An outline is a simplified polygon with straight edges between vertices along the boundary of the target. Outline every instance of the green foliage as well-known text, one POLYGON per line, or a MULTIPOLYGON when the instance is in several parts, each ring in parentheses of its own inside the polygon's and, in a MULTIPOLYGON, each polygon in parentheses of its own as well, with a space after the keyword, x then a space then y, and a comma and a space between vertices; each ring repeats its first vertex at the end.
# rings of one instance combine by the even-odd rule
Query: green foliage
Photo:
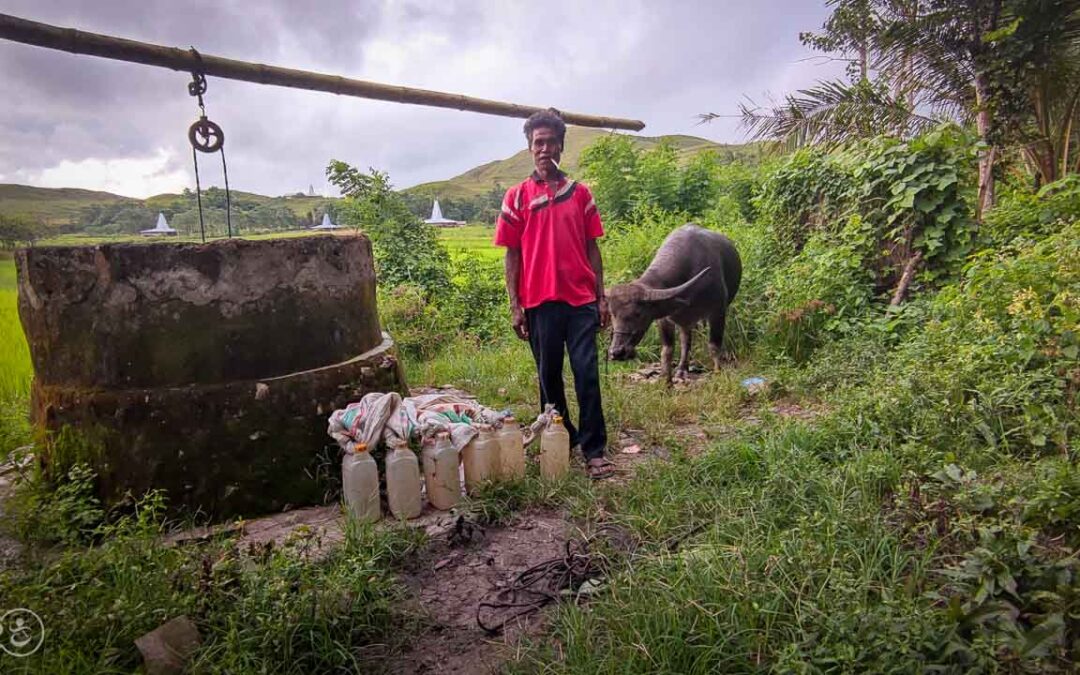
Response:
MULTIPOLYGON (((95 495, 95 474, 86 464, 76 464, 54 484, 48 484, 39 475, 31 474, 18 484, 18 488, 5 505, 6 531, 22 540, 43 543, 60 543, 73 545, 90 541, 104 521, 105 513, 95 495)), ((24 456, 13 459, 24 460, 24 456)))
MULTIPOLYGON (((795 148, 810 144, 832 147, 885 133, 902 139, 923 133, 944 120, 970 124, 979 118, 978 131, 982 143, 1001 146, 1006 141, 1017 143, 1034 172, 1045 182, 1053 181, 1069 170, 1078 133, 1074 123, 1080 108, 1080 99, 1074 95, 1080 76, 1076 63, 1080 42, 1080 11, 1073 2, 1051 0, 998 0, 994 2, 957 2, 953 0, 924 0, 914 3, 892 0, 830 0, 831 13, 818 33, 800 33, 802 43, 848 62, 848 79, 828 81, 786 96, 782 104, 765 110, 751 105, 741 106, 743 125, 757 138, 768 138, 795 148)), ((717 115, 706 114, 704 120, 716 119, 717 115)))
POLYGON ((711 206, 719 193, 720 185, 720 172, 716 153, 709 151, 700 153, 692 158, 681 172, 677 174, 679 179, 678 190, 674 204, 687 213, 699 215, 705 213, 711 206))
POLYGON ((1074 223, 1059 234, 1023 248, 1013 255, 989 250, 977 254, 967 268, 963 282, 944 289, 929 305, 925 328, 900 345, 880 374, 878 403, 862 411, 868 421, 879 429, 893 429, 887 436, 897 442, 918 443, 957 455, 963 447, 986 448, 1021 456, 1070 451, 1076 441, 1077 421, 1074 406, 1080 314, 1080 224, 1074 223))
POLYGON ((641 275, 651 262, 660 244, 669 233, 686 222, 682 215, 669 213, 655 208, 636 210, 633 220, 608 222, 605 237, 600 240, 605 267, 605 282, 611 285, 631 281, 641 275))
POLYGON ((28 216, 20 215, 0 215, 0 249, 12 249, 21 245, 30 246, 42 235, 41 227, 28 216))
MULTIPOLYGON (((195 672, 226 673, 244 672, 297 673, 368 670, 371 644, 398 646, 405 637, 404 615, 394 610, 402 591, 389 569, 416 548, 423 536, 410 528, 377 530, 348 523, 344 543, 318 556, 320 543, 314 530, 298 529, 282 546, 245 544, 225 539, 166 546, 161 542, 163 502, 159 495, 148 495, 134 504, 130 513, 100 529, 101 543, 92 547, 64 549, 26 566, 7 569, 0 577, 0 595, 8 605, 30 608, 46 619, 46 647, 19 664, 31 672, 132 672, 141 662, 133 640, 181 613, 195 621, 203 640, 189 667, 195 672)), ((80 473, 72 486, 91 479, 80 473)), ((84 501, 74 512, 81 513, 91 502, 84 501)))
POLYGON ((1016 238, 1029 239, 1049 235, 1065 226, 1067 222, 1080 219, 1080 174, 1071 174, 1065 178, 1049 184, 1034 192, 1021 187, 1015 187, 1002 193, 999 204, 985 216, 983 236, 993 245, 1004 245, 1016 238))
POLYGON ((434 228, 423 223, 411 213, 401 196, 392 190, 387 174, 374 169, 365 174, 343 162, 332 160, 327 169, 328 180, 340 189, 345 198, 339 209, 339 217, 346 223, 365 230, 372 238, 379 283, 385 289, 405 284, 421 287, 429 298, 444 290, 448 283, 449 257, 434 228))
POLYGON ((912 288, 931 285, 957 273, 972 244, 974 228, 969 206, 971 146, 967 138, 952 127, 946 127, 905 142, 881 138, 833 155, 804 149, 778 165, 765 180, 755 203, 771 230, 771 247, 767 263, 775 267, 774 279, 765 291, 771 302, 767 347, 775 353, 802 360, 825 338, 850 334, 870 313, 876 299, 890 296, 908 265, 919 273, 912 288))
POLYGON ((408 362, 414 359, 421 360, 433 357, 443 345, 450 326, 436 305, 427 299, 427 294, 423 288, 410 284, 401 284, 392 288, 380 287, 378 297, 379 313, 383 328, 393 336, 396 345, 408 362))
POLYGON ((748 221, 756 220, 757 214, 752 202, 754 194, 760 183, 762 170, 740 163, 729 163, 718 166, 715 174, 716 184, 716 190, 721 199, 730 200, 737 208, 743 220, 748 221))
POLYGON ((955 127, 945 126, 906 142, 878 139, 870 143, 864 159, 854 167, 853 177, 860 188, 855 196, 864 209, 864 217, 878 228, 879 245, 890 252, 884 255, 893 266, 893 274, 879 273, 879 285, 891 283, 899 276, 896 263, 919 251, 927 264, 926 276, 932 278, 942 271, 948 271, 970 251, 974 223, 971 218, 972 176, 969 167, 974 156, 972 140, 955 127))
POLYGON ((617 135, 602 136, 582 152, 581 161, 584 181, 590 186, 605 222, 638 219, 638 214, 657 210, 670 213, 684 213, 691 217, 700 215, 711 206, 719 192, 717 156, 711 152, 698 153, 681 167, 675 145, 666 141, 647 151, 638 150, 628 137, 617 135))
POLYGON ((407 283, 392 287, 380 286, 379 302, 381 319, 393 336, 398 347, 406 356, 419 359, 431 358, 447 345, 447 336, 454 336, 478 345, 495 343, 509 336, 509 319, 501 264, 470 253, 460 253, 453 258, 450 265, 450 283, 433 296, 415 284, 407 283))
POLYGON ((850 170, 836 157, 817 150, 807 149, 798 151, 770 171, 762 183, 753 203, 759 214, 760 221, 773 229, 773 236, 784 254, 789 255, 797 251, 812 233, 829 227, 846 218, 852 208, 855 188, 850 170))
POLYGON ((508 307, 502 265, 495 261, 487 260, 471 254, 457 255, 451 263, 451 296, 441 302, 450 324, 462 335, 478 344, 489 344, 507 335, 509 320, 508 307))
POLYGON ((771 300, 772 324, 764 328, 767 339, 766 344, 775 353, 802 360, 825 339, 848 334, 857 329, 872 301, 873 271, 864 262, 874 254, 872 230, 859 216, 852 216, 845 227, 837 233, 822 231, 814 233, 799 253, 774 278, 767 292, 771 300))
POLYGON ((618 220, 626 218, 631 212, 635 204, 636 182, 636 172, 641 153, 633 144, 629 137, 620 135, 602 136, 582 152, 580 163, 583 171, 583 178, 590 187, 602 215, 606 220, 618 220))
POLYGON ((681 181, 677 158, 674 148, 669 143, 661 143, 658 147, 639 155, 633 179, 634 208, 638 210, 647 209, 656 209, 669 212, 684 210, 684 204, 680 203, 681 181))

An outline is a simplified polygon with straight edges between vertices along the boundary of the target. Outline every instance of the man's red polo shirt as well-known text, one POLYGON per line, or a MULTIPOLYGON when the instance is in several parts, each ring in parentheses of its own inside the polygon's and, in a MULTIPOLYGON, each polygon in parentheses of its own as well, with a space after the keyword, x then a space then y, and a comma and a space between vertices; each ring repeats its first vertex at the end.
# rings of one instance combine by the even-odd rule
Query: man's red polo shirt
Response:
POLYGON ((554 192, 534 171, 533 176, 507 190, 496 225, 494 245, 522 249, 522 265, 518 293, 522 308, 529 309, 549 301, 559 301, 578 306, 596 301, 596 276, 587 257, 587 241, 604 235, 602 224, 592 194, 585 185, 561 176, 554 192))

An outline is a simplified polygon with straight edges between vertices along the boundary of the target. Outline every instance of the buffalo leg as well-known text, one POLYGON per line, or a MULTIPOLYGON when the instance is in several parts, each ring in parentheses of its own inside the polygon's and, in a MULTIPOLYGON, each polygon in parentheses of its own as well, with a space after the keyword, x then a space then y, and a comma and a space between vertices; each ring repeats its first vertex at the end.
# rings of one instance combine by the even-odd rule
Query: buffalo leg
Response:
POLYGON ((674 347, 675 333, 675 327, 674 323, 667 319, 661 319, 657 321, 657 326, 661 344, 661 373, 666 384, 670 385, 672 380, 672 359, 674 347))
POLYGON ((685 380, 689 380, 689 366, 691 347, 691 342, 693 327, 693 323, 688 326, 679 325, 681 349, 680 360, 676 372, 676 377, 685 380))
POLYGON ((710 330, 709 343, 709 349, 713 361, 714 369, 719 370, 724 359, 723 351, 723 339, 725 330, 726 318, 726 307, 710 318, 709 323, 710 330))

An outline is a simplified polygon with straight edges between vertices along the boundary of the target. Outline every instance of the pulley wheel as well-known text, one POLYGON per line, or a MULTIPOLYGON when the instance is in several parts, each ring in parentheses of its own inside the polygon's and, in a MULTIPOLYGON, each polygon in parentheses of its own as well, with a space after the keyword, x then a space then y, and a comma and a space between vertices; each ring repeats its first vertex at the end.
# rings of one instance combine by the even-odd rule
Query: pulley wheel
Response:
POLYGON ((191 145, 197 150, 206 153, 212 153, 220 150, 224 142, 224 133, 220 126, 205 117, 202 117, 190 126, 188 134, 191 145))

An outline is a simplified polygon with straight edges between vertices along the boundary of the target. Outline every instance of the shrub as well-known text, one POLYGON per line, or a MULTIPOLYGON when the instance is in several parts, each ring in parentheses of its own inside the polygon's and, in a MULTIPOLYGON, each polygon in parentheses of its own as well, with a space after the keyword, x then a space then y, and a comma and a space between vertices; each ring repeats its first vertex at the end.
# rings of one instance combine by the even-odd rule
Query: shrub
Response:
POLYGON ((1080 173, 1070 175, 1035 192, 1019 187, 1003 190, 996 207, 986 215, 983 235, 990 245, 1004 245, 1017 238, 1031 239, 1045 236, 1061 229, 1068 222, 1080 219, 1080 173))

